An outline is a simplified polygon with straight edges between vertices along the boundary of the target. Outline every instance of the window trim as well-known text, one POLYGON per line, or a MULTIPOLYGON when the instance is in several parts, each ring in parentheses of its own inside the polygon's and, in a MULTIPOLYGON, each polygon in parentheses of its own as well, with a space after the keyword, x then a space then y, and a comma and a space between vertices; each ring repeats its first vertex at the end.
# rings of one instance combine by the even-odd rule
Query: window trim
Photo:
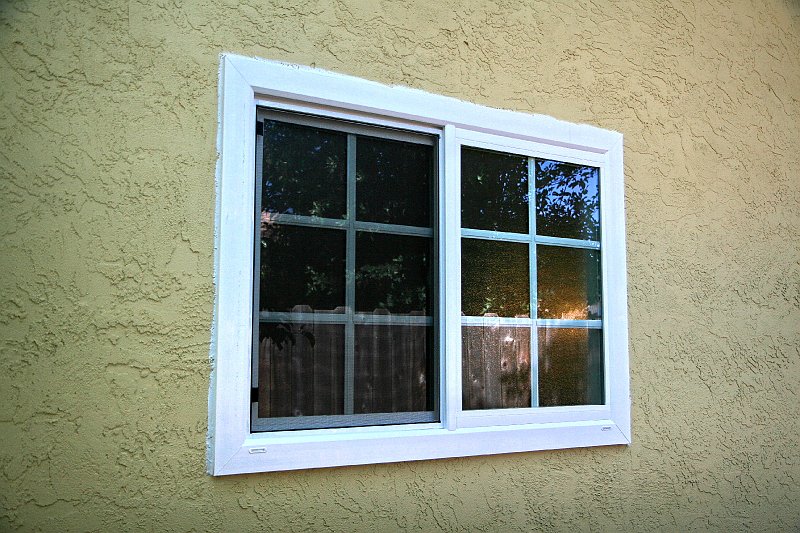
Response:
POLYGON ((212 369, 209 402, 208 472, 216 475, 364 464, 631 443, 629 387, 622 134, 586 125, 574 125, 549 117, 495 109, 403 87, 390 87, 374 82, 315 69, 227 54, 221 55, 217 149, 215 235, 215 301, 210 350, 212 369), (260 105, 440 135, 438 208, 439 212, 439 304, 441 311, 439 339, 441 423, 250 433, 250 374, 253 322, 252 316, 255 144, 256 107, 260 105), (606 405, 461 412, 460 221, 460 144, 487 143, 494 149, 600 166, 600 186, 604 335, 606 366, 606 405))

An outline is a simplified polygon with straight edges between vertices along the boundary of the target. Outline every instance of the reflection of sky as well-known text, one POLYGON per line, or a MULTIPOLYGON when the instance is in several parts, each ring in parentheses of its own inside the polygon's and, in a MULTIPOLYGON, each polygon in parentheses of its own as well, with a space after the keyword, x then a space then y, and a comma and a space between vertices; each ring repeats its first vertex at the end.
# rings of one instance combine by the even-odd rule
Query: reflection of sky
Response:
MULTIPOLYGON (((560 204, 570 204, 569 197, 573 195, 579 196, 585 204, 591 205, 598 203, 598 172, 596 168, 573 165, 556 161, 538 161, 539 165, 538 171, 557 174, 557 178, 553 179, 553 186, 536 190, 537 196, 544 192, 544 198, 540 197, 539 201, 555 205, 560 204)), ((592 211, 591 218, 594 222, 599 222, 599 210, 595 207, 592 211)))
POLYGON ((544 218, 543 222, 547 225, 549 216, 569 217, 573 219, 571 222, 580 226, 585 225, 590 227, 581 228, 581 233, 588 232, 584 237, 597 238, 596 232, 599 221, 599 170, 594 167, 576 165, 549 160, 537 160, 537 167, 536 171, 537 215, 544 218))

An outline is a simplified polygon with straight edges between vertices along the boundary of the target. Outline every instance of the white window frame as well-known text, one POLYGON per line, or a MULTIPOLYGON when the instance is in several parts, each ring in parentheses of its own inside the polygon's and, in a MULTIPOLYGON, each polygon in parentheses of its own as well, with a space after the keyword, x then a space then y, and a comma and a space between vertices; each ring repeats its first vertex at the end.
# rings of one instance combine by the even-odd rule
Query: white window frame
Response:
POLYGON ((208 472, 218 475, 404 461, 606 445, 623 445, 631 443, 629 386, 622 134, 590 126, 571 124, 548 117, 495 109, 403 87, 390 87, 370 81, 306 67, 225 54, 221 58, 216 183, 215 254, 215 302, 211 344, 212 371, 209 398, 208 472), (251 396, 254 200, 256 109, 258 105, 439 135, 439 188, 437 192, 439 216, 439 305, 440 423, 266 432, 251 432, 251 396), (460 147, 464 145, 599 167, 600 171, 602 318, 605 365, 605 405, 461 411, 460 176, 460 147))

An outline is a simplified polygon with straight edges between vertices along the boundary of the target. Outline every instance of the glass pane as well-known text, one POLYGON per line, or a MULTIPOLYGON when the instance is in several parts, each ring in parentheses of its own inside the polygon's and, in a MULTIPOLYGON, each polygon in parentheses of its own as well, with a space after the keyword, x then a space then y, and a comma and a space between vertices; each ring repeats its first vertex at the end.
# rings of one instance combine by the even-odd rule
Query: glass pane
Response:
POLYGON ((529 244, 462 238, 462 314, 470 316, 482 316, 486 314, 494 314, 505 317, 530 316, 530 299, 529 244))
POLYGON ((514 155, 462 147, 461 159, 462 191, 462 228, 493 230, 506 232, 529 233, 528 176, 528 158, 514 155))
POLYGON ((354 414, 423 411, 433 411, 433 389, 434 391, 432 328, 425 326, 395 325, 357 325, 355 329, 355 359, 354 414))
POLYGON ((345 134, 324 129, 266 120, 264 126, 264 148, 262 206, 263 211, 343 219, 346 215, 346 160, 347 138, 345 134))
POLYGON ((258 398, 258 416, 264 418, 343 414, 344 371, 344 326, 331 324, 293 323, 261 323, 259 329, 258 398))
POLYGON ((492 326, 462 326, 462 406, 463 410, 523 407, 531 407, 530 344, 530 327, 507 327, 494 325, 492 326))
POLYGON ((536 231, 540 235, 589 240, 599 240, 600 231, 599 224, 599 170, 594 167, 582 166, 548 160, 536 159, 536 231))
POLYGON ((432 281, 431 254, 432 239, 424 237, 416 237, 365 232, 358 232, 356 240, 356 312, 368 312, 431 315, 432 303, 431 297, 432 281))
POLYGON ((264 311, 282 311, 309 312, 321 310, 332 311, 345 305, 345 254, 346 232, 341 230, 325 229, 273 224, 262 224, 260 253, 261 261, 260 284, 260 309, 264 311))
POLYGON ((425 227, 431 227, 431 211, 433 163, 433 146, 376 138, 359 136, 357 140, 356 157, 356 189, 357 219, 363 221, 425 227))
POLYGON ((537 245, 538 318, 559 319, 601 319, 600 251, 543 245, 537 245))
POLYGON ((602 330, 581 328, 539 328, 538 343, 539 406, 600 405, 604 403, 604 378, 602 330))

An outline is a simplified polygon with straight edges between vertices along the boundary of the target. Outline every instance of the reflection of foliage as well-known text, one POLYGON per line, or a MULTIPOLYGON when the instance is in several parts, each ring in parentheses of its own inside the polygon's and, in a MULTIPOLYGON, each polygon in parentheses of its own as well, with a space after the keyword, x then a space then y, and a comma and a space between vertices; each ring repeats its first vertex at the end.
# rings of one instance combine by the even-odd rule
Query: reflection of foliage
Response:
POLYGON ((305 266, 306 293, 310 299, 316 300, 331 296, 333 293, 333 287, 328 273, 317 269, 310 265, 305 266))
POLYGON ((594 240, 599 238, 599 199, 598 168, 575 165, 547 160, 536 160, 536 195, 537 233, 553 236, 594 240))
POLYGON ((375 308, 393 309, 397 307, 413 307, 414 297, 413 287, 407 285, 403 268, 403 255, 391 259, 390 263, 375 265, 365 265, 359 268, 356 279, 359 285, 388 287, 388 290, 377 296, 375 308))
POLYGON ((289 311, 296 305, 307 305, 314 309, 331 309, 344 304, 344 231, 274 224, 269 226, 267 232, 262 231, 262 248, 260 285, 262 310, 289 311))
POLYGON ((528 179, 527 158, 523 157, 481 150, 464 148, 462 152, 462 227, 528 233, 528 179))
POLYGON ((356 297, 358 310, 370 312, 376 309, 385 309, 397 313, 406 313, 416 311, 428 311, 429 269, 428 249, 430 244, 428 239, 384 234, 360 235, 357 245, 356 297))
POLYGON ((370 293, 375 308, 386 309, 398 312, 405 312, 425 309, 427 292, 426 287, 412 282, 408 279, 411 269, 419 269, 419 257, 408 258, 402 254, 390 259, 389 263, 363 265, 359 268, 356 276, 357 284, 370 293))
POLYGON ((488 313, 494 309, 496 309, 497 304, 496 303, 496 298, 491 298, 493 297, 485 296, 483 305, 479 314, 482 315, 488 313))
POLYGON ((266 211, 284 213, 339 218, 345 214, 346 168, 346 134, 305 126, 266 120, 264 124, 264 152, 262 205, 266 211))
POLYGON ((530 313, 529 257, 527 244, 466 238, 462 240, 462 313, 471 316, 479 316, 489 313, 496 313, 500 316, 511 317, 530 313))
POLYGON ((600 318, 601 288, 600 251, 541 245, 538 248, 537 266, 538 274, 538 318, 573 319, 593 319, 600 318))
POLYGON ((429 227, 430 221, 431 178, 433 161, 433 146, 370 137, 358 136, 356 175, 357 186, 356 209, 358 220, 394 224, 429 227))
POLYGON ((281 351, 285 345, 289 344, 295 347, 297 340, 297 335, 304 337, 313 348, 316 342, 315 337, 310 327, 305 324, 277 323, 263 323, 260 329, 260 342, 267 338, 281 351))

